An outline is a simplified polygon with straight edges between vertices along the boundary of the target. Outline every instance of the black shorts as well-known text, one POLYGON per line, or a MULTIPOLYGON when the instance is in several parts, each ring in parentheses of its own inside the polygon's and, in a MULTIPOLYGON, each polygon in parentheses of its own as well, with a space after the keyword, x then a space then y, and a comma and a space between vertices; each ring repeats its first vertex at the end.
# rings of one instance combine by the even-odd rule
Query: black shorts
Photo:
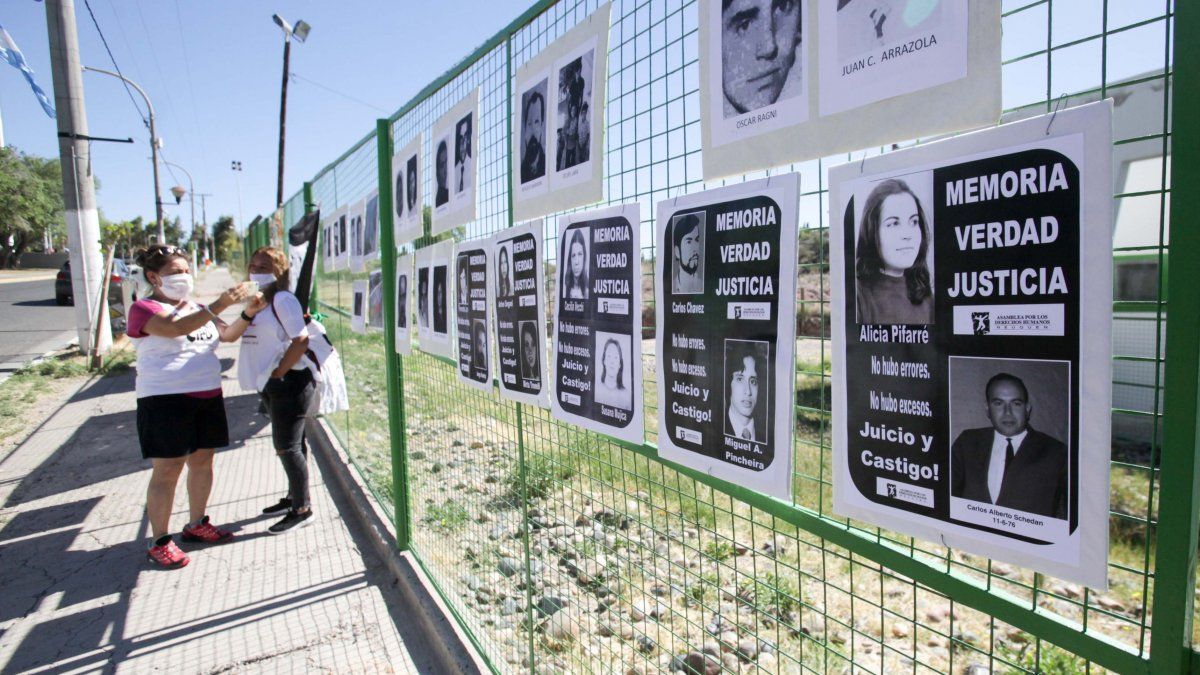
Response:
POLYGON ((223 447, 229 445, 229 432, 223 396, 200 398, 182 394, 170 394, 137 398, 137 430, 143 458, 175 458, 187 456, 198 449, 223 447))

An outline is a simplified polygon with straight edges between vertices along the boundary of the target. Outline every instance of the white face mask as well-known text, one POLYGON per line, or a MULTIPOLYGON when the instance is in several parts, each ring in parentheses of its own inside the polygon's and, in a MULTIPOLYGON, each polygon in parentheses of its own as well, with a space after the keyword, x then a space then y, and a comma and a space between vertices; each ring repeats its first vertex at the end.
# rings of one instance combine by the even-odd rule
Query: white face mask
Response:
POLYGON ((272 274, 259 273, 257 274, 253 273, 249 275, 249 280, 257 283, 260 289, 276 282, 276 277, 272 274))
POLYGON ((194 282, 192 276, 186 273, 167 275, 160 277, 161 281, 160 290, 164 296, 172 300, 179 301, 185 299, 192 291, 194 282))

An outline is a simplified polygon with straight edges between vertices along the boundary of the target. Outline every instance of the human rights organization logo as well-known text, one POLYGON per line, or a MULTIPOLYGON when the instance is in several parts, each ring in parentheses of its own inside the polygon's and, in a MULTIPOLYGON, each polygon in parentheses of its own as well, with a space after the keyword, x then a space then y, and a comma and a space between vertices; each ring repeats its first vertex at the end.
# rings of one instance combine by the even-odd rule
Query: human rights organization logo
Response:
POLYGON ((988 335, 991 331, 990 312, 971 312, 973 330, 975 335, 988 335))
POLYGON ((887 496, 890 498, 895 498, 897 495, 897 486, 893 483, 888 482, 886 486, 887 492, 887 496))

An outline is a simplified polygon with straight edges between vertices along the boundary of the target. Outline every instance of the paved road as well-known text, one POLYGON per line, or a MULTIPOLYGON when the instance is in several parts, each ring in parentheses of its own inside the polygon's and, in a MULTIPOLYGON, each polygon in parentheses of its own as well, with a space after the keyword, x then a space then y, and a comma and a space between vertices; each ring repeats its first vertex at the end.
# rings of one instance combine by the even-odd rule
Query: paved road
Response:
POLYGON ((0 277, 0 380, 5 378, 24 363, 51 350, 63 347, 76 338, 73 306, 58 307, 55 301, 53 287, 54 272, 49 271, 29 281, 0 277))

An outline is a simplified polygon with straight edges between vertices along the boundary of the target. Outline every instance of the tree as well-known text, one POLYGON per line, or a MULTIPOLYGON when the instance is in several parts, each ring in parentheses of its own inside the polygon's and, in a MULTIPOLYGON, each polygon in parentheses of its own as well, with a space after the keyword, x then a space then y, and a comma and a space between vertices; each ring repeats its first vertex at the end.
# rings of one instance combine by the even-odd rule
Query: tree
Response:
POLYGON ((240 239, 237 234, 234 225, 233 216, 221 216, 211 227, 211 236, 214 243, 216 262, 220 264, 228 264, 240 251, 240 239))
POLYGON ((102 248, 106 250, 111 246, 116 246, 116 253, 119 258, 132 258, 137 248, 144 245, 142 238, 143 226, 141 216, 129 221, 114 222, 110 221, 101 214, 100 219, 102 248))
POLYGON ((58 160, 28 155, 12 147, 2 147, 0 151, 0 268, 13 268, 19 266, 21 256, 32 243, 40 241, 46 233, 54 235, 63 231, 63 208, 61 174, 58 160))

